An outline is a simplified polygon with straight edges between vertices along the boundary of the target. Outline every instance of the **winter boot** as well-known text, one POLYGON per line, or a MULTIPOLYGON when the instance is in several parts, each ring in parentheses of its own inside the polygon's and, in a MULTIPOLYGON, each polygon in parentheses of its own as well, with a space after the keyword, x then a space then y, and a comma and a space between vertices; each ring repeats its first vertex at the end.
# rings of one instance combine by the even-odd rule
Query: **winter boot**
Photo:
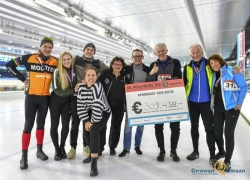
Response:
POLYGON ((28 150, 22 150, 22 159, 20 161, 20 169, 27 169, 28 167, 28 162, 27 158, 28 154, 28 150))
POLYGON ((93 158, 91 156, 91 167, 90 176, 93 177, 98 175, 97 161, 97 157, 93 158))
POLYGON ((55 146, 55 153, 54 160, 56 161, 60 161, 62 158, 61 151, 59 147, 60 146, 55 146))

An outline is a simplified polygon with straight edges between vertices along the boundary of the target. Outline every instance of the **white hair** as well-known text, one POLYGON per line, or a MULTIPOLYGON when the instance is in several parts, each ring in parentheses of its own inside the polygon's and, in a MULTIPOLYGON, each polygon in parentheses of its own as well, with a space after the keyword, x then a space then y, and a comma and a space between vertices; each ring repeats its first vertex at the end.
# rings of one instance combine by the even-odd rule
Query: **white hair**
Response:
POLYGON ((189 49, 189 52, 191 55, 191 51, 193 47, 198 47, 203 54, 203 49, 201 45, 197 43, 195 44, 191 45, 189 49))
POLYGON ((160 46, 161 47, 165 47, 163 48, 167 49, 167 47, 165 43, 157 43, 155 46, 155 50, 157 46, 158 48, 160 46))

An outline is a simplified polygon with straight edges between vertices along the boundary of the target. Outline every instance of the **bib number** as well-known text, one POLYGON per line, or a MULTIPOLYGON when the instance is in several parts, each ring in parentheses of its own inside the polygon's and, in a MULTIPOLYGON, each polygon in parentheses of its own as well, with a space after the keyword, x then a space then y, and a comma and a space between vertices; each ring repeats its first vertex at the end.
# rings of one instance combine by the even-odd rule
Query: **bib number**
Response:
POLYGON ((237 85, 233 82, 224 82, 224 90, 227 91, 238 91, 238 89, 237 85))

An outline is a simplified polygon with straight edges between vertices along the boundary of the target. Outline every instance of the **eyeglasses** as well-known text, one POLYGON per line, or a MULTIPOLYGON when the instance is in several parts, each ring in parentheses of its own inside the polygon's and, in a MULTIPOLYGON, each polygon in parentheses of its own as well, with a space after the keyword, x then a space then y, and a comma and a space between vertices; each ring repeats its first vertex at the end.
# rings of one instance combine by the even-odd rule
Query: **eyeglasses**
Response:
POLYGON ((138 56, 132 56, 134 59, 139 58, 139 59, 143 57, 144 56, 140 55, 138 56))
POLYGON ((124 66, 121 64, 115 64, 117 63, 113 64, 115 66, 124 66))

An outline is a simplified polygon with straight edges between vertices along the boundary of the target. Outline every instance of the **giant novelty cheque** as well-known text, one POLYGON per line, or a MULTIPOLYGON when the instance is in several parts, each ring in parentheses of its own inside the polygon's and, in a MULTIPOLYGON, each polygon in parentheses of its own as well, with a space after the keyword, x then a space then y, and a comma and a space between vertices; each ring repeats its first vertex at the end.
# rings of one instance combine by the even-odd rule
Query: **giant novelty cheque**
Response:
POLYGON ((173 122, 177 122, 181 121, 190 120, 189 115, 188 108, 184 86, 184 83, 182 79, 175 79, 173 80, 166 80, 160 81, 130 84, 125 85, 128 119, 129 126, 135 126, 151 124, 155 124, 173 122))

